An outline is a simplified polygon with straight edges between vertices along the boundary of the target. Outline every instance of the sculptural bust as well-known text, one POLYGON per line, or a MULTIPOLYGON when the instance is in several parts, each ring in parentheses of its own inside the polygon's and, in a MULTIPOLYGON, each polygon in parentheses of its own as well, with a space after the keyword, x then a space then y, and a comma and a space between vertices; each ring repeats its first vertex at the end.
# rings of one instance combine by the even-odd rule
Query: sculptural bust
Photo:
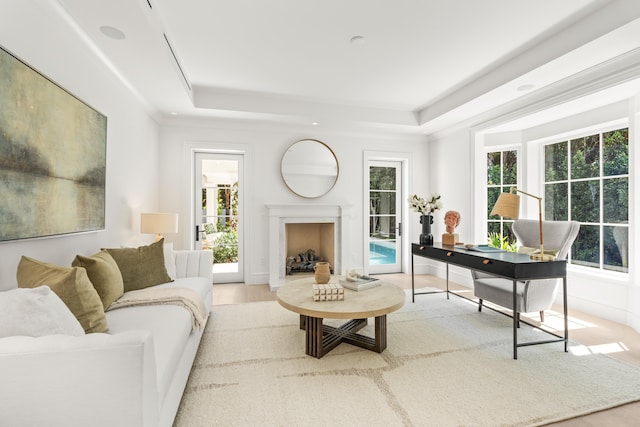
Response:
POLYGON ((456 227, 460 224, 461 218, 460 213, 454 210, 450 210, 445 213, 444 220, 446 227, 447 233, 453 233, 456 227))

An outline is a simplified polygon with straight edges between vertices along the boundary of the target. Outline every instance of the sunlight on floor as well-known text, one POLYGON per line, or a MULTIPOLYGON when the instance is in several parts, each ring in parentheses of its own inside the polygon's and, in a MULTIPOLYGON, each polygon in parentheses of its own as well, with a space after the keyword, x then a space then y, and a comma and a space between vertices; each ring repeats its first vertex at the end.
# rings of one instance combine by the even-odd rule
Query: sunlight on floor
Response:
MULTIPOLYGON (((543 324, 544 327, 558 331, 564 331, 564 321, 563 314, 550 310, 545 312, 545 320, 543 324)), ((597 325, 568 315, 568 322, 569 330, 575 330, 579 329, 597 327, 597 325)), ((539 317, 535 317, 536 320, 539 321, 539 317)))
MULTIPOLYGON (((540 317, 538 313, 522 313, 523 320, 529 319, 529 320, 540 324, 541 329, 555 333, 562 333, 564 330, 564 319, 562 313, 552 310, 547 310, 545 313, 545 319, 544 323, 540 323, 540 317)), ((568 315, 568 330, 574 330, 597 327, 597 325, 568 315)), ((511 311, 505 309, 490 302, 485 302, 484 306, 488 308, 492 308, 498 311, 506 313, 511 317, 511 311)), ((472 290, 466 291, 457 290, 453 293, 462 294, 469 293, 465 297, 474 299, 471 303, 476 304, 475 299, 472 294, 472 290)))
POLYGON ((616 353, 620 352, 629 351, 629 349, 624 343, 620 342, 613 342, 615 343, 602 344, 590 346, 578 345, 574 346, 570 346, 569 351, 573 354, 578 356, 582 356, 594 354, 605 354, 616 353))

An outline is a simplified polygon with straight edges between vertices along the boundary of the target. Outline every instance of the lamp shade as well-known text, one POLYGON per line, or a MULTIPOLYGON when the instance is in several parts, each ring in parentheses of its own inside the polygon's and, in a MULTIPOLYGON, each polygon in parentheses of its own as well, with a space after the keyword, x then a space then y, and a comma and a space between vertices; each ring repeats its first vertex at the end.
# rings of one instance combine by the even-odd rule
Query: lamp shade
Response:
POLYGON ((178 213, 141 213, 141 233, 152 234, 165 234, 163 233, 173 234, 178 232, 178 213))
POLYGON ((519 215, 519 210, 520 198, 517 194, 502 192, 498 198, 490 214, 491 215, 496 215, 504 217, 510 219, 518 219, 519 215))

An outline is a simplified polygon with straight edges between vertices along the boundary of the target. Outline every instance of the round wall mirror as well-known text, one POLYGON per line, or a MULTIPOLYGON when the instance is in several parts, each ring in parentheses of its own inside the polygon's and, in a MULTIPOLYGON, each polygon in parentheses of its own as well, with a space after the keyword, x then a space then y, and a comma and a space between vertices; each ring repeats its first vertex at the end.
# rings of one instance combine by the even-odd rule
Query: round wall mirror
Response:
POLYGON ((305 139, 296 142, 289 147, 282 157, 281 170, 282 177, 288 188, 297 195, 308 198, 316 198, 324 195, 330 191, 337 181, 339 170, 337 158, 331 149, 323 142, 312 139, 305 139))

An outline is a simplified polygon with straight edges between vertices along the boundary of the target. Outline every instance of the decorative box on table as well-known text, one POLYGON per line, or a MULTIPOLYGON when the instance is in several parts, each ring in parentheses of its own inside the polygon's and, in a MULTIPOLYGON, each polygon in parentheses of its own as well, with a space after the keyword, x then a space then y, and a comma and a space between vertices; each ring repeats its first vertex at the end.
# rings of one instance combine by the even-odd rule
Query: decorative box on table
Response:
POLYGON ((314 284, 312 290, 313 301, 339 301, 344 300, 344 289, 342 285, 338 284, 314 284))

